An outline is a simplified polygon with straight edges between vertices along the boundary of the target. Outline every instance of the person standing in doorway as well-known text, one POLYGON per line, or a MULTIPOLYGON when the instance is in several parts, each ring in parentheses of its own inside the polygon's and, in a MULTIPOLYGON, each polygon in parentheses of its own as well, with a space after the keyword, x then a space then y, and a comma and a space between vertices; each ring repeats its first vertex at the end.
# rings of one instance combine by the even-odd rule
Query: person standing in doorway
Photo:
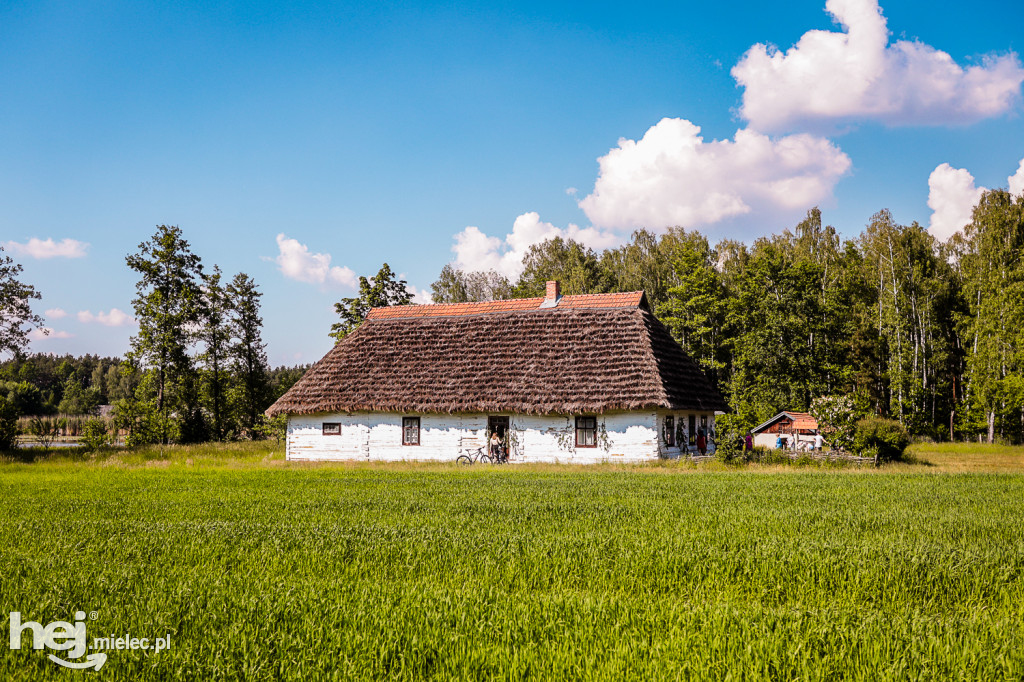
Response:
POLYGON ((501 447, 501 440, 498 435, 497 431, 493 431, 490 440, 490 453, 493 460, 497 462, 500 462, 502 458, 501 447))
POLYGON ((706 454, 707 446, 707 442, 705 434, 703 429, 698 431, 696 442, 697 449, 702 457, 706 454))

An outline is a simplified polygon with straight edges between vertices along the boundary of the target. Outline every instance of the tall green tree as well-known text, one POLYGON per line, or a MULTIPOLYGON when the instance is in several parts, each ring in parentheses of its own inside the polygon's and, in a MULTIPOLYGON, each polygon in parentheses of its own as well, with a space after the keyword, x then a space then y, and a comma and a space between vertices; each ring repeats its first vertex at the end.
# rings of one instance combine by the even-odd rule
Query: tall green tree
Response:
POLYGON ((4 396, 0 396, 0 451, 9 451, 15 448, 18 430, 17 425, 19 413, 15 405, 9 401, 4 396))
POLYGON ((108 366, 104 379, 104 382, 107 398, 110 404, 115 404, 117 401, 125 399, 133 395, 137 387, 136 381, 137 377, 137 372, 126 371, 127 363, 119 363, 108 366))
POLYGON ((30 303, 31 299, 40 299, 41 295, 35 288, 20 281, 19 277, 23 270, 22 266, 14 262, 10 256, 3 255, 3 247, 0 245, 0 354, 5 353, 18 354, 23 352, 28 345, 31 328, 41 329, 44 334, 48 333, 43 326, 43 318, 32 312, 30 303))
POLYGON ((62 397, 57 410, 63 414, 77 415, 94 414, 100 403, 100 394, 98 389, 94 387, 84 387, 76 378, 72 377, 66 381, 62 397))
POLYGON ((513 297, 513 287, 507 278, 494 270, 483 272, 465 272, 446 264, 442 269, 438 279, 432 285, 432 299, 434 303, 460 303, 474 301, 504 300, 513 297))
POLYGON ((740 276, 734 298, 730 302, 729 327, 735 331, 734 343, 733 373, 730 379, 731 404, 740 416, 754 424, 780 409, 807 410, 814 387, 809 384, 815 369, 802 357, 805 349, 805 331, 802 324, 807 317, 814 315, 813 274, 802 268, 794 267, 793 253, 786 239, 777 237, 756 240, 748 264, 740 276))
POLYGON ((437 280, 431 284, 433 303, 462 303, 470 301, 464 274, 460 269, 455 268, 450 264, 445 264, 442 269, 437 280))
POLYGON ((168 442, 172 435, 180 440, 192 440, 199 437, 198 378, 189 351, 202 318, 202 266, 199 256, 193 254, 188 243, 177 226, 160 225, 150 240, 140 243, 138 252, 126 257, 127 265, 140 276, 136 284, 136 298, 132 301, 140 332, 131 339, 130 359, 141 367, 153 371, 154 408, 159 420, 158 433, 161 442, 168 442), (176 423, 172 425, 170 416, 176 414, 176 423))
POLYGON ((270 394, 270 371, 262 335, 262 319, 260 312, 262 294, 253 280, 244 273, 237 273, 225 290, 231 302, 231 336, 233 340, 230 349, 236 380, 234 395, 235 410, 243 433, 251 436, 263 410, 267 407, 270 394))
POLYGON ((213 271, 203 276, 201 316, 202 322, 196 335, 203 348, 199 359, 202 366, 201 375, 203 397, 211 422, 212 434, 216 440, 223 440, 229 431, 228 396, 231 383, 231 374, 229 370, 232 332, 231 320, 232 310, 232 299, 225 287, 221 282, 222 274, 219 266, 214 266, 213 271))
POLYGON ((384 263, 376 275, 371 278, 360 276, 359 281, 359 297, 344 298, 334 306, 341 319, 332 325, 329 335, 338 342, 357 328, 365 319, 371 308, 411 304, 412 295, 407 288, 407 282, 398 278, 387 263, 384 263))
POLYGON ((962 243, 953 245, 961 252, 958 267, 968 311, 961 319, 961 329, 966 348, 965 398, 970 410, 964 417, 964 427, 969 431, 982 431, 990 443, 1000 435, 1018 441, 1024 438, 1024 258, 1024 197, 1015 197, 1003 189, 985 192, 974 210, 971 223, 966 227, 962 243))
POLYGON ((853 291, 845 274, 857 261, 853 244, 842 245, 834 228, 822 225, 819 211, 813 208, 794 231, 757 240, 747 256, 740 250, 728 274, 722 277, 732 285, 728 325, 733 343, 733 365, 729 386, 733 405, 738 412, 758 422, 783 409, 807 410, 815 397, 848 390, 850 384, 848 330, 846 323, 853 298, 853 291))
POLYGON ((659 248, 669 271, 664 277, 667 288, 660 303, 655 304, 656 315, 669 329, 685 351, 699 363, 708 376, 718 383, 726 381, 729 359, 726 323, 728 304, 728 294, 720 273, 716 268, 717 256, 703 235, 673 227, 662 239, 659 248))
POLYGON ((519 298, 545 296, 546 281, 559 280, 562 294, 576 294, 599 293, 611 290, 612 282, 610 276, 601 266, 598 258, 594 251, 575 241, 555 237, 530 247, 523 259, 524 269, 514 288, 514 296, 519 298))
POLYGON ((473 272, 464 273, 467 296, 470 301, 482 301, 503 300, 511 298, 513 294, 513 287, 508 278, 494 270, 473 272))
POLYGON ((610 290, 629 291, 644 290, 652 306, 656 307, 665 301, 668 288, 673 286, 672 275, 679 270, 673 268, 671 257, 666 251, 672 248, 674 238, 669 235, 681 233, 678 227, 674 229, 660 239, 652 232, 645 230, 638 230, 633 233, 629 242, 621 247, 604 251, 601 255, 599 261, 604 274, 610 281, 610 290))
POLYGON ((871 301, 878 347, 875 356, 878 363, 877 376, 881 382, 876 413, 891 416, 915 433, 939 435, 953 408, 952 385, 961 362, 955 322, 960 296, 951 268, 937 242, 928 232, 916 223, 906 226, 896 224, 888 210, 874 214, 861 239, 866 279, 871 285, 871 301))

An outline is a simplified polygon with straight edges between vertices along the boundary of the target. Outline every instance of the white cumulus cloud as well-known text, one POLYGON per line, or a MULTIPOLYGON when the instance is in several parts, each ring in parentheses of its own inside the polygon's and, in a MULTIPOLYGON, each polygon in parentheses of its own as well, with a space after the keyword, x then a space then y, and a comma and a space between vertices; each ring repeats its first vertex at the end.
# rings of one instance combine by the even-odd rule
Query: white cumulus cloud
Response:
POLYGON ((135 318, 123 311, 117 308, 113 308, 108 312, 101 311, 95 314, 88 310, 79 311, 76 316, 79 322, 86 323, 98 323, 105 326, 116 327, 127 326, 136 324, 135 318))
POLYGON ((625 231, 641 227, 659 230, 672 226, 703 227, 748 214, 763 232, 766 221, 799 219, 807 209, 831 198, 834 186, 852 165, 849 157, 827 139, 806 134, 791 135, 775 139, 748 129, 737 131, 733 140, 703 141, 698 126, 684 119, 666 118, 648 130, 639 141, 620 139, 618 146, 599 159, 600 171, 593 192, 578 203, 596 228, 625 231))
POLYGON ((966 124, 1004 113, 1019 99, 1024 70, 1016 54, 982 57, 981 63, 961 68, 949 54, 918 41, 898 40, 890 44, 887 23, 876 0, 827 0, 826 9, 846 31, 840 32, 809 30, 785 54, 771 45, 757 44, 750 48, 731 72, 739 85, 745 88, 740 114, 756 129, 767 131, 794 130, 797 126, 871 119, 891 125, 910 124, 966 124))
POLYGON ((1008 189, 1011 194, 1017 196, 1024 195, 1024 159, 1022 159, 1016 172, 1014 175, 1008 178, 1008 189))
POLYGON ((323 286, 332 285, 339 285, 347 287, 356 287, 358 280, 356 274, 348 267, 331 266, 332 258, 330 254, 320 253, 311 253, 307 246, 281 233, 276 238, 279 254, 274 260, 285 277, 299 281, 323 286))
POLYGON ((46 259, 58 257, 67 258, 80 258, 85 256, 89 243, 67 238, 57 242, 50 238, 43 240, 36 238, 30 238, 25 244, 14 241, 8 241, 3 243, 4 248, 14 254, 39 259, 46 259))
POLYGON ((942 163, 928 176, 929 191, 928 206, 933 209, 928 230, 938 239, 944 241, 970 223, 972 211, 986 188, 976 186, 974 177, 965 169, 955 169, 947 163, 942 163))
MULTIPOLYGON (((412 285, 407 284, 406 288, 412 296, 412 303, 417 304, 429 304, 433 302, 432 295, 430 292, 412 285)), ((404 278, 404 274, 400 277, 404 278)))
POLYGON ((601 249, 616 245, 621 241, 617 235, 594 228, 581 228, 573 223, 564 229, 543 221, 537 212, 529 212, 516 217, 511 232, 501 238, 487 235, 474 226, 469 226, 455 236, 456 242, 452 249, 456 256, 454 263, 458 269, 473 272, 494 270, 512 279, 517 278, 523 271, 522 261, 530 246, 555 237, 574 240, 590 248, 601 249))
POLYGON ((29 339, 36 341, 41 341, 47 339, 63 339, 72 338, 74 335, 66 331, 61 330, 57 331, 47 327, 32 329, 29 333, 29 339))
MULTIPOLYGON (((987 188, 983 186, 977 186, 973 175, 964 168, 954 168, 947 163, 942 163, 928 176, 929 191, 928 206, 933 210, 928 230, 938 239, 944 241, 971 222, 973 209, 987 188)), ((1022 159, 1016 173, 1008 178, 1009 192, 1014 195, 1024 194, 1024 159, 1022 159)))
POLYGON ((61 319, 67 316, 67 312, 60 308, 47 309, 44 314, 46 318, 57 319, 61 319))

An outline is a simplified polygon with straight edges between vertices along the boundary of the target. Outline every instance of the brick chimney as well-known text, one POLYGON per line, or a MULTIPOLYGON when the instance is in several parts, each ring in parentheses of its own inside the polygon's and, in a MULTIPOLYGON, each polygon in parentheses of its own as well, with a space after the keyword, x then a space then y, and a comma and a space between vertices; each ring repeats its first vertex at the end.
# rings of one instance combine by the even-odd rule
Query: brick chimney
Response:
POLYGON ((559 281, 552 280, 546 282, 546 293, 545 298, 541 306, 543 308, 553 307, 557 306, 559 298, 561 298, 559 281))

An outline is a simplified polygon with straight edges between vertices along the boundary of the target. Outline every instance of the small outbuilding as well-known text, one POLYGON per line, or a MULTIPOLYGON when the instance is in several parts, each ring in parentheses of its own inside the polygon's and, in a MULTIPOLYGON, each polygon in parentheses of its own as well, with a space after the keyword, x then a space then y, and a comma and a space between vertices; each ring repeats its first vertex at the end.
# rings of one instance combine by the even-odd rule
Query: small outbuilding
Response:
POLYGON ((713 429, 715 412, 727 409, 723 397, 651 312, 643 292, 561 296, 557 282, 549 282, 546 297, 458 304, 411 305, 372 309, 361 326, 336 345, 266 412, 269 416, 287 414, 287 458, 291 460, 450 460, 484 446, 495 432, 513 461, 540 462, 644 461, 679 456, 702 428, 706 433, 713 429))
POLYGON ((818 432, 818 424, 815 418, 807 412, 782 411, 752 430, 755 445, 771 448, 775 448, 778 437, 782 436, 785 447, 792 448, 794 443, 807 442, 813 442, 814 437, 818 432))

